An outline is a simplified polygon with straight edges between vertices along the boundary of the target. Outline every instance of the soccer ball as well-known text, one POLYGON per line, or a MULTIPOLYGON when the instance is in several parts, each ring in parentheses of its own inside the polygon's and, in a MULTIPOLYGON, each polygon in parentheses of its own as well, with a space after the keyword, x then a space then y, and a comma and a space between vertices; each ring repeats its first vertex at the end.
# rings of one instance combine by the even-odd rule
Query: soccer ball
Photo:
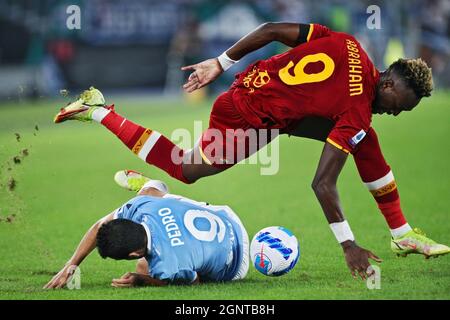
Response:
POLYGON ((283 227, 273 226, 260 230, 252 239, 250 247, 250 253, 253 264, 256 269, 263 274, 269 276, 280 276, 285 274, 294 268, 300 256, 300 252, 298 240, 291 231, 283 227))

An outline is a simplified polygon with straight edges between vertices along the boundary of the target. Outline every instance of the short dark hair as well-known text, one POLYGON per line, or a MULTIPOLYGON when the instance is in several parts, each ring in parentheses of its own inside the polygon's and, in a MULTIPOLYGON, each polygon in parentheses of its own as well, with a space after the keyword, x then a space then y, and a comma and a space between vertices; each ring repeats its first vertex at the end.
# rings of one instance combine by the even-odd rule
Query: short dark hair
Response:
POLYGON ((144 227, 142 225, 126 219, 115 219, 104 224, 99 228, 96 239, 96 243, 99 253, 102 258, 112 258, 118 260, 129 258, 129 254, 135 251, 140 250, 146 247, 147 237, 144 227))
POLYGON ((416 59, 399 59, 393 63, 389 66, 389 70, 394 72, 400 76, 404 79, 407 86, 413 90, 418 98, 426 97, 430 96, 434 86, 433 81, 431 68, 429 68, 425 61, 420 58, 416 59))

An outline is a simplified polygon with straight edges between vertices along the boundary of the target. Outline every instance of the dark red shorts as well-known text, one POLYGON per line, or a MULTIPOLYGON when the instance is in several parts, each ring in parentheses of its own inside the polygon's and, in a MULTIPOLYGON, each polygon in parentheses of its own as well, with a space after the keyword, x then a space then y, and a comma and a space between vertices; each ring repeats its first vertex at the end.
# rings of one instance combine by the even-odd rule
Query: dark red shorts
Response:
POLYGON ((247 158, 251 155, 270 142, 276 136, 269 130, 259 129, 255 129, 248 123, 242 117, 233 104, 233 89, 221 94, 215 101, 211 111, 209 125, 208 129, 202 134, 199 145, 202 157, 205 162, 219 168, 227 168, 232 166, 242 160, 247 158))

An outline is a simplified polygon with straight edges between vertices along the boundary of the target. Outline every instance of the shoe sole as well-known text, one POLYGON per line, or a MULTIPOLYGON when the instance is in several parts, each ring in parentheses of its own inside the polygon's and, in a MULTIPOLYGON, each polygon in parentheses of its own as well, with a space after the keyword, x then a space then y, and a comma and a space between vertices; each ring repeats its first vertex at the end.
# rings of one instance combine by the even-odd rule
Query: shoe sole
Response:
POLYGON ((118 186, 119 185, 121 187, 130 191, 139 191, 137 190, 131 189, 129 185, 128 184, 128 174, 131 173, 139 174, 140 176, 149 180, 151 180, 150 178, 146 176, 139 172, 132 170, 122 170, 115 173, 114 180, 118 186))
POLYGON ((62 111, 57 114, 54 119, 54 123, 60 123, 70 119, 69 118, 81 112, 83 112, 89 109, 89 107, 83 106, 82 108, 74 110, 68 111, 62 111))
POLYGON ((427 254, 414 251, 409 251, 411 252, 399 253, 394 252, 394 254, 398 257, 402 257, 404 258, 411 254, 419 254, 424 255, 425 259, 436 258, 449 254, 449 252, 436 253, 431 255, 427 255, 427 254))

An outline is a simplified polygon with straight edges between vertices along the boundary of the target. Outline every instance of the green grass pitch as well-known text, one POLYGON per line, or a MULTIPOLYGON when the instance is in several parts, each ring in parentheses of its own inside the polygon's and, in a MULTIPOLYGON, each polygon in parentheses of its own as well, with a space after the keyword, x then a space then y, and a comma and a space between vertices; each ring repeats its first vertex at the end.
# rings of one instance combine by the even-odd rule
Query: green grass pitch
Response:
MULTIPOLYGON (((368 290, 364 281, 352 279, 347 269, 340 246, 336 242, 310 187, 323 144, 314 141, 284 136, 280 140, 280 170, 276 176, 261 176, 259 165, 239 165, 219 175, 203 179, 192 185, 183 185, 156 169, 147 165, 125 148, 120 141, 99 125, 74 122, 56 125, 51 122, 62 101, 41 102, 0 104, 0 299, 450 299, 450 256, 427 260, 420 256, 397 258, 390 251, 388 229, 371 196, 361 182, 352 159, 348 161, 339 181, 340 196, 345 212, 360 245, 372 250, 384 260, 381 265, 381 290, 368 290), (47 291, 40 289, 66 262, 83 234, 97 219, 111 211, 133 196, 115 185, 112 179, 117 170, 125 168, 139 170, 168 183, 173 193, 212 203, 229 205, 240 215, 251 237, 264 226, 277 225, 289 227, 300 240, 301 258, 293 271, 279 278, 265 277, 252 268, 244 281, 224 284, 205 284, 193 287, 181 287, 116 289, 110 286, 111 279, 134 269, 134 262, 102 260, 95 251, 81 266, 81 290, 47 291)), ((385 155, 396 176, 405 213, 411 225, 422 228, 432 239, 450 244, 449 220, 450 164, 449 144, 450 128, 449 92, 436 92, 433 97, 424 100, 416 111, 403 114, 397 118, 375 116, 374 121, 385 155)), ((193 129, 193 120, 201 120, 207 125, 210 101, 194 107, 178 101, 115 99, 117 110, 125 116, 147 127, 169 134, 176 128, 193 129)))

